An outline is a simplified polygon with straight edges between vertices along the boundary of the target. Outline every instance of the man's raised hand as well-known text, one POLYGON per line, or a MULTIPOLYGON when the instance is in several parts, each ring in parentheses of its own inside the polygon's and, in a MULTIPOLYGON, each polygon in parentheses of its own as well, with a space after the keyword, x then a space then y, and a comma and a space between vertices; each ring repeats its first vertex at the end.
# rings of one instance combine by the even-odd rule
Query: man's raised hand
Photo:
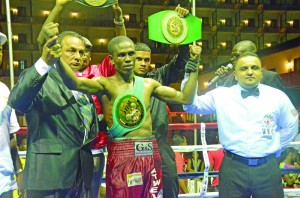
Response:
POLYGON ((180 7, 180 5, 178 5, 175 9, 175 10, 177 13, 179 17, 185 17, 189 14, 189 10, 188 10, 184 8, 180 7))
POLYGON ((60 44, 57 43, 58 36, 53 36, 55 37, 50 38, 45 44, 43 48, 42 57, 43 61, 48 65, 51 66, 55 64, 60 57, 61 55, 61 48, 60 44))

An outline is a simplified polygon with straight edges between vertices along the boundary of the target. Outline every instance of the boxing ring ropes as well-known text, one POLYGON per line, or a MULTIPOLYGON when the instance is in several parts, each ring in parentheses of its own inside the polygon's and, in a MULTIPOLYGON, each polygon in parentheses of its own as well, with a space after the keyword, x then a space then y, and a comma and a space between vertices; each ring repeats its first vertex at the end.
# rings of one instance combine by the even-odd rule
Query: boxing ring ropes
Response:
MULTIPOLYGON (((169 124, 169 130, 194 130, 194 135, 195 145, 183 146, 172 146, 173 152, 187 152, 202 151, 205 165, 205 168, 203 172, 189 173, 179 173, 178 175, 179 179, 188 179, 203 178, 202 183, 203 188, 201 189, 200 193, 182 194, 179 195, 180 198, 199 198, 214 197, 218 197, 218 192, 207 192, 207 188, 208 182, 209 177, 218 177, 218 171, 209 171, 209 161, 207 152, 217 150, 224 149, 220 144, 206 145, 206 128, 211 129, 217 129, 217 123, 182 123, 180 124, 169 124), (197 140, 195 140, 197 136, 197 129, 200 129, 200 133, 201 141, 202 145, 196 145, 197 140)), ((295 188, 293 189, 284 189, 284 196, 295 196, 300 197, 300 189, 295 188)), ((287 169, 281 169, 281 173, 283 174, 296 173, 300 173, 300 168, 289 168, 287 169)), ((289 145, 299 145, 300 142, 293 142, 289 145)))
MULTIPOLYGON (((202 151, 205 165, 205 168, 203 172, 189 173, 179 173, 178 175, 179 179, 188 179, 203 178, 202 183, 203 188, 200 193, 180 194, 178 198, 199 198, 218 197, 218 192, 207 192, 207 186, 209 177, 218 177, 218 171, 209 171, 209 161, 207 153, 208 151, 219 150, 224 148, 219 144, 206 145, 206 129, 217 129, 217 123, 179 123, 181 124, 175 123, 177 124, 169 124, 169 130, 194 130, 194 139, 195 145, 181 146, 172 146, 173 152, 187 152, 202 151), (200 130, 200 134, 202 145, 197 145, 198 128, 200 130)), ((295 189, 284 189, 284 194, 287 196, 293 196, 300 197, 300 189, 294 188, 295 189)), ((283 174, 296 173, 300 173, 300 168, 289 168, 287 169, 281 169, 281 173, 283 174)), ((26 135, 26 127, 21 127, 21 131, 17 133, 21 135, 26 135)), ((19 151, 20 157, 25 158, 26 156, 26 151, 19 151)), ((299 145, 300 142, 293 142, 289 145, 299 145)), ((102 182, 106 181, 103 178, 102 182)))

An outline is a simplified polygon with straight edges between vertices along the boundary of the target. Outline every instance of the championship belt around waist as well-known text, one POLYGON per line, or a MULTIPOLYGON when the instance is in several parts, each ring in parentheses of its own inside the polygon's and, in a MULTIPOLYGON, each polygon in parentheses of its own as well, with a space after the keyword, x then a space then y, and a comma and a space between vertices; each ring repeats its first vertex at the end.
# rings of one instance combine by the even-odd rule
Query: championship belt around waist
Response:
POLYGON ((112 127, 107 130, 109 130, 109 134, 113 136, 114 137, 121 137, 125 135, 127 133, 135 130, 141 127, 141 126, 144 122, 146 117, 146 109, 144 103, 143 103, 135 96, 131 94, 127 94, 122 96, 115 101, 115 103, 113 107, 113 125, 112 127))

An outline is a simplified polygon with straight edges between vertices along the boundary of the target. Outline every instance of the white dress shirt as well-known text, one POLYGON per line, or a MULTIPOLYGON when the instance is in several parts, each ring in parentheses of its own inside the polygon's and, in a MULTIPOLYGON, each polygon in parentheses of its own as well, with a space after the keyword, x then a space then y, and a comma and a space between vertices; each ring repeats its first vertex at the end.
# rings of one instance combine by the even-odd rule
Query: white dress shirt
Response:
MULTIPOLYGON (((183 105, 184 110, 189 113, 198 114, 209 114, 216 113, 217 118, 220 142, 225 149, 244 157, 263 157, 279 151, 290 143, 298 132, 298 113, 285 93, 279 90, 259 83, 258 88, 260 92, 260 96, 250 96, 244 99, 242 98, 241 93, 242 87, 238 85, 230 87, 219 87, 200 96, 195 96, 193 103, 189 105, 183 105)), ((183 87, 187 80, 188 74, 186 74, 181 86, 183 87)))

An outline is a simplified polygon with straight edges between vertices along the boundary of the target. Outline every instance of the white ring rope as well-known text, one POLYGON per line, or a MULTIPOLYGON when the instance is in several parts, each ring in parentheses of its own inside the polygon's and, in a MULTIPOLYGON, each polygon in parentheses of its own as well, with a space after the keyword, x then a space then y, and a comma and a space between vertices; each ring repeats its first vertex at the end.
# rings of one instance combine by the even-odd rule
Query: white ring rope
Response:
POLYGON ((171 146, 175 153, 176 152, 187 152, 200 151, 204 151, 202 150, 207 149, 207 151, 211 151, 216 150, 223 149, 222 145, 218 144, 213 144, 215 145, 206 145, 206 147, 205 149, 203 145, 196 145, 180 146, 171 146))
MULTIPOLYGON (((202 151, 205 164, 205 168, 203 173, 200 172, 196 173, 183 173, 179 174, 179 178, 181 179, 186 178, 192 178, 203 177, 203 188, 200 193, 183 194, 179 194, 179 198, 198 198, 215 197, 219 197, 217 192, 206 192, 207 190, 208 175, 211 177, 216 177, 218 176, 218 172, 214 171, 210 171, 210 173, 208 173, 209 165, 209 161, 207 153, 208 150, 212 151, 215 150, 223 149, 222 145, 218 144, 212 145, 207 145, 206 143, 205 132, 205 124, 201 123, 200 129, 201 133, 201 141, 202 145, 180 146, 171 146, 175 153, 176 152, 189 152, 202 151), (207 165, 208 162, 208 167, 207 165)), ((300 189, 284 189, 284 194, 290 196, 300 196, 300 189)), ((285 174, 293 172, 300 172, 299 168, 292 168, 288 169, 281 169, 281 173, 286 172, 285 174)), ((298 144, 300 149, 300 143, 299 141, 297 142, 292 142, 289 144, 293 146, 298 144)))
MULTIPOLYGON (((176 152, 187 152, 200 151, 204 151, 202 150, 207 149, 209 151, 218 150, 223 149, 222 145, 218 144, 211 144, 213 145, 208 145, 204 146, 206 147, 205 149, 203 145, 196 145, 180 146, 171 146, 175 153, 176 152)), ((298 142, 291 142, 290 145, 299 145, 299 149, 300 147, 300 141, 296 141, 298 142)))
POLYGON ((202 122, 200 127, 201 135, 201 141, 203 148, 203 155, 204 163, 205 165, 203 178, 202 183, 202 188, 200 194, 201 197, 205 195, 207 191, 208 183, 208 174, 210 166, 210 164, 208 156, 207 147, 205 129, 205 124, 203 123, 202 122))
MULTIPOLYGON (((185 152, 204 151, 210 151, 223 149, 222 145, 218 144, 210 145, 208 145, 204 144, 206 145, 200 145, 178 146, 171 146, 175 153, 176 152, 185 152)), ((204 194, 200 195, 200 193, 183 194, 179 194, 178 198, 204 198, 219 197, 217 192, 207 192, 204 194)), ((204 176, 205 172, 199 172, 195 173, 182 173, 178 174, 180 179, 189 178, 200 178, 204 176)), ((295 196, 300 197, 300 189, 295 188, 291 189, 287 188, 288 189, 284 189, 284 195, 289 196, 295 196)), ((295 173, 300 173, 300 168, 291 168, 287 169, 281 169, 282 174, 295 173)), ((218 176, 218 172, 216 171, 209 171, 206 176, 212 177, 216 177, 218 176)), ((22 158, 26 158, 26 151, 19 151, 19 156, 22 158)), ((298 145, 300 149, 300 141, 296 141, 298 142, 291 142, 290 145, 298 145)), ((102 178, 102 182, 105 182, 105 178, 102 178)), ((108 152, 104 152, 105 155, 108 152)), ((201 135, 201 139, 202 141, 202 137, 201 135)))
MULTIPOLYGON (((205 195, 201 196, 200 197, 199 193, 183 194, 179 194, 178 198, 210 198, 215 197, 217 198, 219 193, 217 192, 207 192, 205 195)), ((287 196, 299 197, 300 195, 300 189, 295 188, 293 189, 284 189, 284 195, 287 196)))

